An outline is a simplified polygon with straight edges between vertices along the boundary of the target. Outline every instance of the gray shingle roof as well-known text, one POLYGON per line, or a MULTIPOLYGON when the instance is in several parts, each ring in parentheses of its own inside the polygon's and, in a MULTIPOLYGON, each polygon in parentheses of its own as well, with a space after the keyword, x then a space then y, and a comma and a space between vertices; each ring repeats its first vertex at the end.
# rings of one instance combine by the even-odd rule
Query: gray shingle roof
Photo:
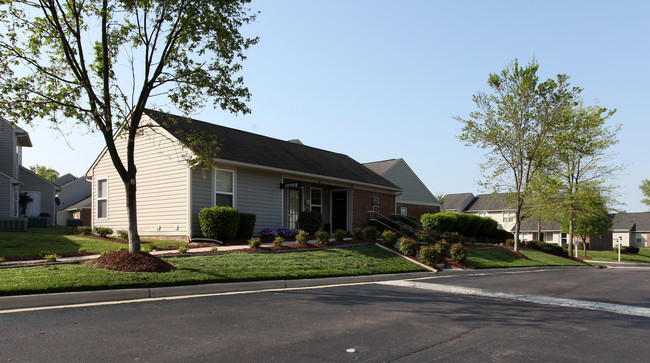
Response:
POLYGON ((447 194, 443 196, 443 204, 444 210, 449 211, 456 211, 461 212, 464 210, 466 201, 471 198, 472 200, 475 196, 471 193, 457 193, 455 194, 447 194))
POLYGON ((397 186, 346 155, 291 142, 268 137, 222 126, 205 122, 151 110, 144 110, 146 114, 168 131, 181 140, 187 141, 187 134, 198 132, 204 132, 210 135, 216 135, 220 141, 221 150, 220 154, 214 156, 220 159, 311 174, 317 176, 329 177, 378 186, 395 190, 401 190, 397 186))
POLYGON ((363 165, 367 167, 377 174, 382 175, 392 167, 398 162, 402 159, 391 159, 389 160, 372 162, 364 163, 363 165))
POLYGON ((497 193, 495 194, 485 194, 477 195, 474 200, 465 210, 467 212, 494 211, 510 210, 514 210, 515 204, 514 202, 506 200, 506 193, 497 193))
POLYGON ((633 230, 637 232, 650 232, 650 212, 641 212, 639 213, 623 213, 615 214, 612 221, 612 230, 633 230))

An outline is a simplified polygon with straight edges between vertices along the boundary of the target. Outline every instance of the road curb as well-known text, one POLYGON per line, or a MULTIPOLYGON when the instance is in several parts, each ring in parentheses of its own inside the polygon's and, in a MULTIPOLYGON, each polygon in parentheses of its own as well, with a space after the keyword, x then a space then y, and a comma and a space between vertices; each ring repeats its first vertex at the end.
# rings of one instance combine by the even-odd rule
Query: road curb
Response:
POLYGON ((162 287, 70 292, 26 295, 6 296, 0 297, 0 310, 9 310, 44 307, 59 306, 118 301, 122 300, 157 299, 169 297, 217 294, 222 293, 252 291, 278 290, 324 286, 330 286, 361 283, 370 283, 379 281, 434 277, 437 273, 429 272, 418 272, 414 273, 406 273, 351 276, 290 280, 274 280, 239 282, 218 283, 162 287))

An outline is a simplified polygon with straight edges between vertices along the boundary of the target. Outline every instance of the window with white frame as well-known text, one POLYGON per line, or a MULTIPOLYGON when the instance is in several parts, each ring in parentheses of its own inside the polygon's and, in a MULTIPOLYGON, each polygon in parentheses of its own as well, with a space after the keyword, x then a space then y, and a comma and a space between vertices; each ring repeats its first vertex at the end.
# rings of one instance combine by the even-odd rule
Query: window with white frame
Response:
POLYGON ((215 190, 216 194, 215 203, 216 206, 225 206, 234 207, 234 172, 232 171, 217 169, 215 172, 215 190))
POLYGON ((108 215, 108 183, 107 179, 98 179, 97 182, 97 218, 108 218, 107 213, 108 215))
POLYGON ((562 245, 566 245, 568 243, 567 234, 568 233, 561 233, 561 243, 562 245))
POLYGON ((311 211, 320 212, 322 212, 322 189, 316 188, 312 188, 311 191, 311 202, 310 200, 311 211))
POLYGON ((400 215, 403 216, 407 216, 408 214, 408 208, 403 206, 401 207, 400 208, 400 215))
POLYGON ((481 217, 487 217, 487 213, 486 211, 482 211, 477 214, 481 217))
POLYGON ((512 211, 506 211, 502 212, 502 221, 505 223, 513 222, 514 220, 514 212, 512 211))

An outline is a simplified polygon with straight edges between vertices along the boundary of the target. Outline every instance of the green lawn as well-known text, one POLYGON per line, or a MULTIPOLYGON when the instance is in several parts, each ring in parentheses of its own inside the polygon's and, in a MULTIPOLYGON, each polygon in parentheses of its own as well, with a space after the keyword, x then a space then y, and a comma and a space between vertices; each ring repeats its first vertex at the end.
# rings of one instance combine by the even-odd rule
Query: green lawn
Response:
POLYGON ((288 253, 241 253, 203 256, 166 258, 167 261, 177 266, 177 270, 167 273, 138 273, 101 270, 85 265, 58 265, 0 269, 0 295, 8 295, 122 288, 149 287, 241 281, 308 278, 427 271, 421 267, 393 253, 372 245, 288 253))
POLYGON ((516 267, 543 266, 586 266, 587 264, 573 260, 544 253, 540 251, 532 250, 519 250, 529 259, 527 260, 518 258, 514 256, 507 254, 505 249, 470 249, 465 263, 479 269, 495 268, 516 267))
MULTIPOLYGON (((53 227, 51 228, 30 228, 28 232, 0 232, 0 257, 17 256, 24 256, 54 254, 77 253, 82 248, 91 253, 99 253, 117 250, 126 246, 119 243, 87 237, 75 234, 76 229, 67 227, 53 227)), ((147 240, 146 239, 142 242, 151 242, 155 245, 161 247, 179 246, 184 244, 184 242, 147 240)))
MULTIPOLYGON (((643 263, 650 264, 650 248, 640 248, 638 254, 621 254, 621 262, 636 263, 643 263)), ((618 253, 613 251, 587 251, 587 255, 593 259, 599 261, 603 261, 618 262, 618 253)))

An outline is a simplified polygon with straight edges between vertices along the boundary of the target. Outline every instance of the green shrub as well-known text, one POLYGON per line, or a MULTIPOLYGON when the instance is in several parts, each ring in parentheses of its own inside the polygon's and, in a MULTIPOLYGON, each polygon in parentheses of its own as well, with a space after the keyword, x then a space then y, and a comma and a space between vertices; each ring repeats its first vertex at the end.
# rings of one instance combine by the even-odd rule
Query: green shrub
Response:
POLYGON ((532 248, 546 253, 562 257, 568 257, 568 253, 564 249, 562 246, 554 243, 547 243, 539 241, 530 241, 526 243, 526 247, 532 248))
POLYGON ((357 228, 358 229, 354 229, 352 233, 352 238, 356 240, 360 240, 363 239, 363 232, 362 230, 357 228))
POLYGON ((88 249, 85 247, 81 247, 78 249, 78 253, 83 254, 84 254, 88 252, 88 249))
POLYGON ((253 237, 248 240, 248 244, 250 248, 257 248, 261 247, 261 239, 258 237, 253 237))
POLYGON ((450 256, 453 262, 463 262, 467 257, 467 251, 463 244, 457 243, 458 244, 453 244, 450 249, 450 256))
POLYGON ((251 213, 240 213, 239 216, 240 216, 238 228, 236 234, 237 237, 246 238, 252 238, 254 229, 256 222, 256 215, 251 213))
POLYGON ((274 238, 273 243, 274 246, 282 246, 285 241, 284 237, 278 236, 274 238))
POLYGON ((418 251, 418 244, 417 242, 413 240, 408 238, 402 237, 400 240, 400 252, 406 256, 412 257, 416 258, 418 251))
POLYGON ((306 245, 308 240, 309 235, 306 231, 300 230, 298 234, 297 234, 295 238, 296 242, 297 243, 301 245, 306 245))
MULTIPOLYGON (((628 246, 621 246, 621 253, 636 254, 638 254, 640 250, 638 247, 628 246)), ((617 253, 618 253, 618 247, 616 246, 617 247, 613 247, 613 251, 617 253)))
POLYGON ((364 238, 365 238, 369 240, 376 240, 378 236, 378 232, 376 227, 374 226, 366 226, 364 230, 364 238))
POLYGON ((92 228, 88 226, 77 226, 77 231, 82 235, 92 235, 92 228))
POLYGON ((510 247, 514 246, 514 241, 515 243, 514 239, 506 239, 505 241, 505 245, 508 246, 512 246, 510 247))
POLYGON ((321 232, 316 232, 315 236, 317 241, 322 244, 328 245, 330 242, 330 238, 329 233, 328 233, 324 231, 319 231, 321 232))
POLYGON ((420 249, 419 256, 419 260, 420 260, 426 264, 431 266, 435 266, 437 264, 438 258, 438 254, 435 248, 428 246, 422 246, 420 249))
POLYGON ((383 243, 391 247, 394 247, 398 239, 398 234, 390 230, 386 230, 382 232, 381 237, 383 243))
POLYGON ((448 256, 449 254, 449 245, 446 243, 436 243, 433 248, 439 256, 448 256))
POLYGON ((333 237, 334 237, 336 241, 343 241, 347 234, 346 233, 346 232, 341 229, 338 229, 333 232, 333 237))
POLYGON ((218 246, 213 246, 211 250, 213 252, 217 252, 218 250, 218 246))
POLYGON ((95 227, 94 229, 94 233, 102 237, 106 237, 111 234, 113 234, 113 229, 109 227, 95 227))
POLYGON ((116 233, 118 237, 119 238, 123 240, 128 241, 128 231, 124 230, 118 230, 116 233))
POLYGON ((239 227, 240 213, 236 209, 229 207, 216 206, 216 207, 202 209, 199 213, 199 222, 203 236, 207 238, 216 239, 226 241, 234 238, 239 227))
POLYGON ((305 231, 311 235, 315 234, 321 227, 323 221, 321 212, 309 211, 303 211, 299 214, 298 221, 299 228, 305 231))
POLYGON ((0 257, 0 263, 1 263, 5 262, 5 258, 4 257, 0 257))
POLYGON ((187 245, 181 245, 180 247, 179 245, 178 252, 182 254, 187 253, 189 249, 187 245))
POLYGON ((44 257, 47 262, 56 262, 58 257, 56 254, 47 254, 49 255, 45 255, 44 257))

